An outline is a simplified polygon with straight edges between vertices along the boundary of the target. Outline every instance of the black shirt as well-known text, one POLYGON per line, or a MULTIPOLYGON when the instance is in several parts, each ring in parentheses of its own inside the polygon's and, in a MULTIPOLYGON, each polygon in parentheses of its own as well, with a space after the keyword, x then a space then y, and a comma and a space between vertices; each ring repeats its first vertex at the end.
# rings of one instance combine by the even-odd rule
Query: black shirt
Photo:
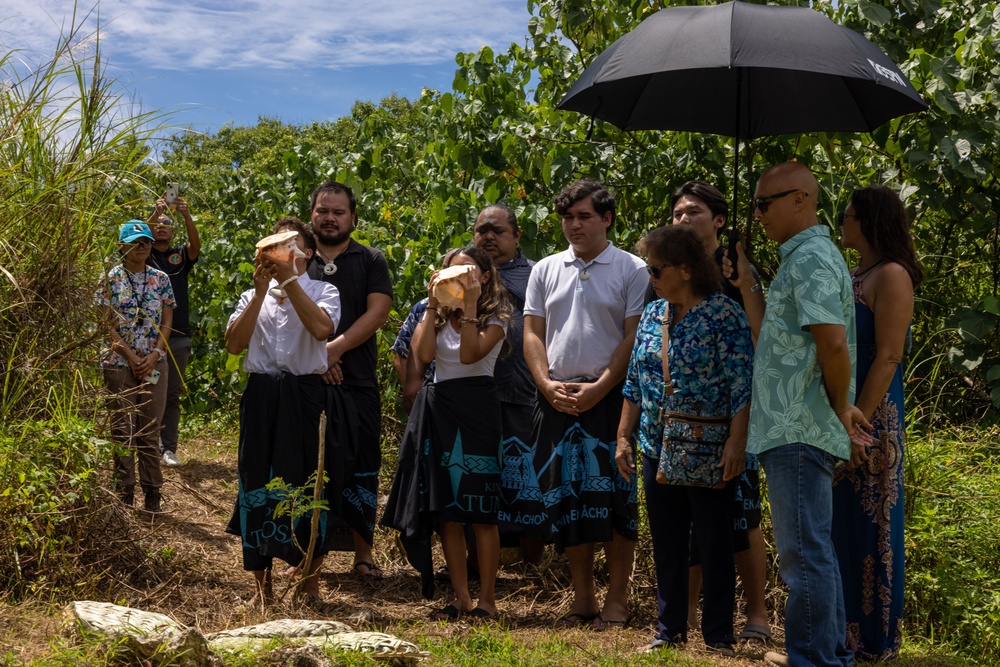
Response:
MULTIPOLYGON (((341 319, 337 328, 330 336, 329 341, 350 328, 367 310, 367 299, 369 294, 376 293, 393 296, 393 288, 386 260, 382 252, 351 239, 347 247, 334 260, 338 271, 330 277, 322 272, 325 264, 319 253, 315 254, 307 269, 309 276, 316 280, 323 280, 336 286, 339 292, 341 305, 341 319)), ((376 335, 374 334, 360 345, 344 353, 340 362, 345 385, 369 387, 377 387, 376 363, 377 359, 377 348, 376 335)))
POLYGON ((506 335, 511 347, 509 354, 505 357, 497 360, 494 373, 498 396, 502 402, 528 406, 534 405, 536 386, 523 354, 523 310, 528 279, 534 263, 519 251, 513 259, 497 267, 499 276, 504 283, 511 297, 514 308, 513 319, 506 335))
POLYGON ((176 305, 174 309, 171 330, 174 335, 190 337, 188 283, 188 275, 198 258, 191 260, 188 254, 188 243, 182 246, 171 248, 165 251, 161 251, 152 246, 147 264, 166 273, 170 279, 176 301, 176 305))

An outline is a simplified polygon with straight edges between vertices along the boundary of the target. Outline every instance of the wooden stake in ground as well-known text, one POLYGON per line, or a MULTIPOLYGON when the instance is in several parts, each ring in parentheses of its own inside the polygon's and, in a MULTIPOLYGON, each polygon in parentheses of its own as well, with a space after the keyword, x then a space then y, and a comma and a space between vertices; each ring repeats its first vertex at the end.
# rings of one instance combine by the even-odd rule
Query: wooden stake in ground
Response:
POLYGON ((317 469, 313 492, 313 502, 308 549, 304 553, 304 560, 302 566, 299 570, 300 576, 296 586, 295 598, 301 597, 305 583, 310 575, 314 551, 318 535, 320 516, 321 510, 318 505, 322 495, 325 469, 325 436, 327 420, 326 413, 322 410, 319 422, 317 469))

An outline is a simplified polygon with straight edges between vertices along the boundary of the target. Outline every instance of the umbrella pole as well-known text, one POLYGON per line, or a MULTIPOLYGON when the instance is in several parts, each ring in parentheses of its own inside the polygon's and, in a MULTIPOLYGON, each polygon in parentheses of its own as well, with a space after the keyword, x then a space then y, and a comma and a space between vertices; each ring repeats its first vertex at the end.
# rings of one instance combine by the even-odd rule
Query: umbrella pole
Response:
POLYGON ((739 241, 738 218, 739 162, 741 132, 740 131, 741 109, 742 77, 743 70, 737 67, 736 79, 737 83, 736 98, 736 129, 733 174, 733 204, 730 214, 730 227, 728 239, 727 255, 732 263, 732 271, 730 279, 737 279, 739 275, 737 267, 737 254, 736 245, 739 241))

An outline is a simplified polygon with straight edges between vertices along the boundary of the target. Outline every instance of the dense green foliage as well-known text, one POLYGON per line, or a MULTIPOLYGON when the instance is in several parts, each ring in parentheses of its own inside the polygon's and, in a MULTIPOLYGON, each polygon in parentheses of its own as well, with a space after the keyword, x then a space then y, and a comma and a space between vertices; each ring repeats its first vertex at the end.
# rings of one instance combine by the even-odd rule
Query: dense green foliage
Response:
POLYGON ((1000 534, 995 525, 1000 512, 1000 481, 996 471, 1000 469, 1000 432, 996 428, 976 433, 967 430, 938 432, 910 444, 906 461, 907 560, 906 567, 907 596, 905 607, 907 633, 962 648, 964 654, 980 659, 980 664, 995 664, 1000 657, 1000 534))
MULTIPOLYGON (((573 179, 588 174, 609 183, 618 193, 620 215, 615 225, 615 240, 627 248, 666 215, 668 194, 685 179, 702 178, 732 189, 732 140, 723 137, 663 132, 624 133, 615 127, 553 108, 582 69, 606 46, 664 3, 608 2, 599 13, 583 0, 533 0, 527 42, 497 53, 490 49, 458 54, 452 91, 429 90, 412 102, 391 97, 379 105, 357 104, 351 116, 335 123, 292 128, 264 118, 256 128, 226 128, 214 136, 183 135, 164 157, 168 172, 191 187, 207 240, 193 289, 203 296, 195 314, 198 328, 190 408, 199 410, 230 403, 239 380, 236 364, 221 348, 222 328, 240 290, 250 284, 249 248, 278 216, 289 213, 307 218, 310 188, 329 177, 352 185, 359 194, 360 239, 384 250, 396 279, 396 321, 424 291, 427 271, 447 248, 470 241, 470 227, 479 208, 500 200, 514 205, 524 230, 522 245, 528 256, 540 257, 564 246, 557 218, 550 212, 552 195, 573 179)), ((751 191, 758 172, 773 162, 795 158, 810 165, 821 178, 821 218, 832 227, 852 188, 875 182, 897 187, 906 197, 927 276, 918 296, 909 379, 914 418, 926 425, 946 417, 960 421, 1000 415, 1000 299, 1000 195, 995 137, 1000 135, 1000 104, 995 40, 1000 36, 1000 4, 947 0, 893 3, 847 0, 834 7, 819 1, 814 7, 870 37, 896 59, 931 104, 931 111, 894 120, 870 135, 815 135, 764 138, 746 144, 740 191, 751 191)), ((747 244, 767 275, 777 267, 776 251, 741 209, 740 225, 749 229, 747 244)), ((380 334, 384 351, 396 332, 390 325, 380 334)))
MULTIPOLYGON (((395 321, 423 294, 428 271, 446 248, 467 243, 477 209, 504 200, 518 211, 526 254, 537 258, 565 246, 550 200, 565 184, 584 174, 602 179, 617 191, 621 207, 614 240, 627 248, 667 214, 665 203, 674 187, 689 178, 704 178, 727 190, 733 186, 731 139, 680 133, 630 133, 553 108, 581 70, 615 39, 667 2, 608 0, 599 10, 583 0, 529 0, 528 39, 505 50, 458 54, 452 90, 426 90, 420 98, 356 104, 349 118, 299 128, 264 118, 255 127, 227 127, 212 135, 179 134, 170 141, 160 172, 146 162, 153 118, 125 114, 113 82, 105 78, 99 51, 85 57, 70 48, 80 36, 67 35, 50 62, 25 72, 13 53, 0 60, 7 85, 0 90, 0 363, 0 592, 19 598, 86 572, 85 536, 105 534, 88 523, 110 450, 85 420, 96 415, 96 345, 102 337, 89 306, 97 279, 113 259, 113 227, 131 217, 143 217, 162 181, 179 180, 198 217, 205 244, 192 284, 196 347, 189 373, 188 413, 234 407, 241 381, 238 362, 222 348, 223 330, 240 291, 250 286, 252 246, 281 214, 308 215, 308 192, 321 180, 334 177, 356 188, 359 196, 359 240, 384 249, 396 282, 395 321)), ((853 187, 874 182, 890 184, 906 195, 927 277, 919 292, 907 386, 911 434, 907 465, 908 569, 907 632, 992 663, 1000 658, 997 541, 997 431, 979 434, 970 427, 944 437, 937 428, 948 420, 977 426, 983 415, 995 421, 1000 400, 1000 190, 998 180, 1000 3, 965 0, 846 0, 808 3, 870 37, 896 59, 932 105, 928 113, 895 120, 870 135, 819 135, 767 138, 749 143, 740 189, 746 193, 766 164, 795 157, 821 175, 823 220, 831 224, 853 187)), ((391 323, 379 334, 386 406, 398 403, 386 352, 397 327, 391 323)), ((774 249, 752 225, 747 242, 766 274, 778 264, 774 249)), ((510 640, 474 636, 454 650, 475 655, 486 643, 510 640)), ((545 643, 512 654, 511 663, 536 660, 545 643)))
POLYGON ((143 186, 151 129, 142 129, 156 120, 152 115, 130 116, 122 94, 105 74, 100 52, 86 53, 87 45, 75 46, 82 36, 72 33, 59 40, 52 59, 31 68, 13 51, 0 57, 0 66, 6 82, 0 89, 0 259, 0 369, 2 380, 0 421, 46 414, 68 407, 79 392, 78 370, 94 372, 94 340, 104 335, 95 331, 93 309, 88 308, 99 274, 110 264, 112 244, 117 238, 107 221, 128 219, 131 207, 146 198, 143 186))
POLYGON ((51 61, 30 65, 13 51, 0 57, 5 84, 0 89, 0 287, 0 591, 25 596, 49 586, 84 584, 104 568, 92 548, 109 541, 107 505, 99 473, 110 459, 111 445, 95 436, 97 341, 105 339, 91 305, 98 278, 113 263, 117 228, 107 220, 127 220, 137 203, 147 198, 144 182, 148 149, 156 118, 151 115, 131 115, 122 92, 106 75, 98 44, 89 52, 87 37, 71 31, 56 43, 51 61))

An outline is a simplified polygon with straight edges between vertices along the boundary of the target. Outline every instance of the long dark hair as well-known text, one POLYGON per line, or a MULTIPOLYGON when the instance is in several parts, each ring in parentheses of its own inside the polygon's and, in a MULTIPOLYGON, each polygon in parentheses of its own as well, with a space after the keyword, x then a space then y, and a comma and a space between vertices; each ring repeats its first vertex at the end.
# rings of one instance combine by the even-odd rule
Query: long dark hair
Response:
POLYGON ((859 220, 861 233, 874 250, 885 260, 898 263, 907 271, 915 288, 922 280, 922 269, 916 254, 904 205, 897 194, 889 188, 881 185, 872 185, 855 190, 851 196, 851 205, 859 220))
POLYGON ((691 289, 696 296, 703 297, 722 289, 720 271, 713 257, 709 256, 702 241, 693 228, 685 225, 671 225, 663 227, 657 227, 640 240, 636 247, 638 253, 645 256, 654 255, 660 260, 674 266, 685 266, 691 272, 691 289))

